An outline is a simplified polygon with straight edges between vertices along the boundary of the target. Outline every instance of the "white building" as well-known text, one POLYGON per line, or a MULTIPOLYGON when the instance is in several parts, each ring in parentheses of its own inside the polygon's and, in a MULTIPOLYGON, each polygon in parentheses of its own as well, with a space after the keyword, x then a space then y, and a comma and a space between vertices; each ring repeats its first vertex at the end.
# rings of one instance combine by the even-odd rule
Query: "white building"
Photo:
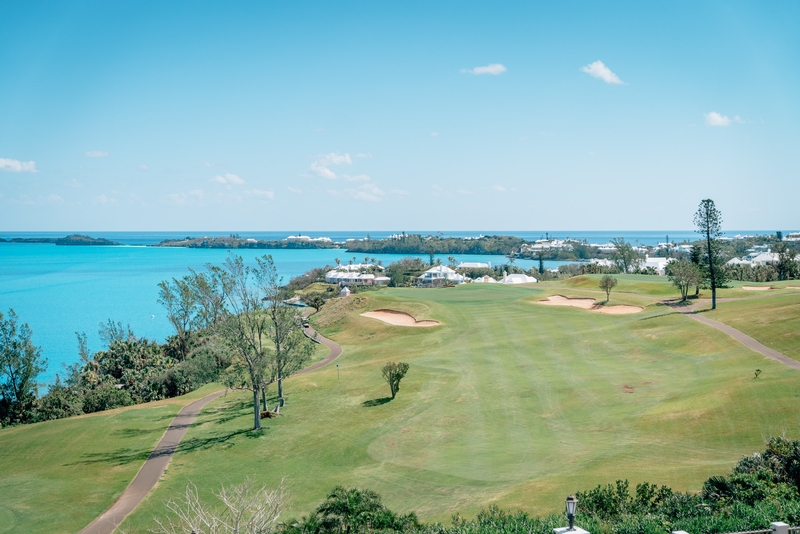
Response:
POLYGON ((785 241, 800 241, 800 232, 791 232, 786 235, 783 239, 785 241))
POLYGON ((539 281, 535 278, 524 274, 508 274, 504 271, 504 276, 502 280, 497 283, 504 284, 514 284, 535 283, 539 281))
POLYGON ((473 283, 487 283, 496 284, 497 282, 498 281, 488 275, 484 275, 486 276, 479 277, 473 280, 473 283))
POLYGON ((486 263, 478 262, 461 262, 455 269, 470 269, 487 268, 491 268, 491 262, 486 263))
POLYGON ((653 257, 646 256, 642 263, 641 268, 645 269, 649 267, 654 269, 657 273, 657 274, 662 276, 665 275, 667 264, 671 261, 675 260, 671 258, 653 257))
POLYGON ((466 282, 467 278, 447 266, 439 265, 428 270, 422 275, 418 277, 418 282, 422 285, 440 285, 446 280, 458 284, 466 282))
POLYGON ((350 272, 352 271, 334 269, 326 273, 325 278, 326 283, 332 284, 343 285, 347 284, 352 285, 387 285, 391 278, 384 276, 377 276, 371 273, 350 272))
POLYGON ((351 292, 348 287, 344 286, 341 290, 339 296, 340 298, 344 298, 349 296, 351 293, 351 292))

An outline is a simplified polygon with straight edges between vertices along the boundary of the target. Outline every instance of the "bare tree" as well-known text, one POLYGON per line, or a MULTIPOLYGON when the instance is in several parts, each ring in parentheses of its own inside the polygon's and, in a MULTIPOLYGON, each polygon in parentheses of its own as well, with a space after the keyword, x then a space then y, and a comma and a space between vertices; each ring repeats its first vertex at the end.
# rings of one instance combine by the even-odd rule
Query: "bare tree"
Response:
POLYGON ((610 293, 612 289, 616 286, 618 282, 616 278, 612 276, 608 275, 604 275, 601 279, 599 285, 600 289, 604 290, 607 295, 606 303, 610 300, 610 293))
POLYGON ((222 505, 210 506, 201 501, 197 487, 192 484, 187 486, 183 498, 179 500, 171 499, 165 503, 169 516, 165 519, 155 518, 158 528, 150 531, 159 534, 268 534, 278 530, 278 521, 286 500, 285 490, 283 484, 273 491, 264 486, 257 490, 253 480, 249 477, 245 482, 239 485, 224 487, 215 495, 222 505))

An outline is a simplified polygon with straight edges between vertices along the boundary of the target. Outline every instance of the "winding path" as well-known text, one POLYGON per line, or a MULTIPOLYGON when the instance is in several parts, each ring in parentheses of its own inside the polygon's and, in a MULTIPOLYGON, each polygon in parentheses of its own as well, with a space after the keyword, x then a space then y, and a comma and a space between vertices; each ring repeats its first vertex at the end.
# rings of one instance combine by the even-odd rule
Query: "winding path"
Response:
POLYGON ((753 350, 769 358, 796 370, 800 370, 800 362, 786 356, 781 353, 762 344, 753 338, 732 327, 718 321, 699 315, 696 310, 699 304, 682 309, 678 309, 680 312, 697 321, 715 328, 719 330, 753 350))
MULTIPOLYGON (((181 409, 166 430, 164 435, 132 481, 113 505, 85 528, 79 534, 112 534, 122 522, 136 507, 152 489, 164 473, 174 453, 188 429, 204 406, 226 392, 221 390, 193 402, 181 409)), ((314 331, 310 326, 303 330, 307 336, 327 346, 331 351, 326 358, 294 374, 305 374, 325 366, 342 354, 342 347, 314 331)))

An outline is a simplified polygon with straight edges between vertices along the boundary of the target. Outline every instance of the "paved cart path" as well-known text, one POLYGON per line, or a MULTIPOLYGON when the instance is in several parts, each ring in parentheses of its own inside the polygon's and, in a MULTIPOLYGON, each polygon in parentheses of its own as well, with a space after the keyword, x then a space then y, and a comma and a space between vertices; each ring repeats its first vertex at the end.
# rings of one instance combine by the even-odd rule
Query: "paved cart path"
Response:
MULTIPOLYGON (((204 406, 226 392, 221 390, 193 402, 183 408, 173 420, 164 435, 132 481, 119 498, 110 508, 81 531, 80 534, 112 534, 123 521, 149 493, 164 473, 170 461, 186 432, 204 406)), ((342 347, 314 331, 310 326, 304 329, 307 336, 327 346, 331 353, 323 360, 294 374, 305 374, 325 366, 342 354, 342 347)))

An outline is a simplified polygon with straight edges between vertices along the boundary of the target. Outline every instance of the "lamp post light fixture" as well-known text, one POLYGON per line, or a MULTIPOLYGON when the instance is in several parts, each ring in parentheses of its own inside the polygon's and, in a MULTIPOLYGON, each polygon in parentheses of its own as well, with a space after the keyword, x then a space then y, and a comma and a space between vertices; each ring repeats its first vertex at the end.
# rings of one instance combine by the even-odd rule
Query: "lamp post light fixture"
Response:
POLYGON ((576 513, 578 501, 573 494, 571 495, 565 500, 567 517, 569 521, 569 531, 574 531, 574 521, 576 513))

